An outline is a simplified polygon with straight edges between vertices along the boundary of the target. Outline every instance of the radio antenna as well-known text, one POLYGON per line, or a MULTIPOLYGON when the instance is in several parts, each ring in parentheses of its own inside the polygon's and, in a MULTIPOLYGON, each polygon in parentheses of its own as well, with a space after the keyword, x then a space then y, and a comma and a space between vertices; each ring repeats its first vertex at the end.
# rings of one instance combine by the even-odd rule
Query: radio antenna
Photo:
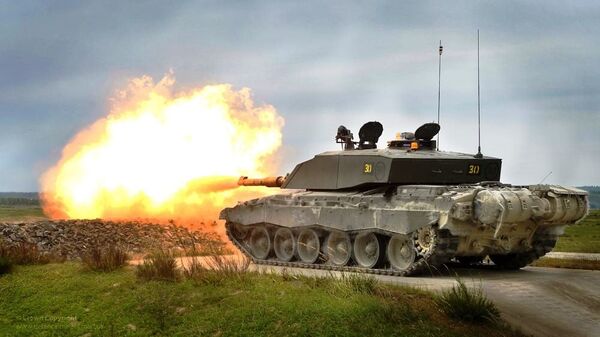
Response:
POLYGON ((478 153, 473 157, 478 158, 482 158, 483 156, 481 152, 481 143, 480 120, 480 70, 479 53, 480 47, 479 28, 477 31, 477 95, 478 103, 477 101, 478 119, 478 153))
MULTIPOLYGON (((440 122, 440 107, 441 87, 441 58, 443 50, 443 47, 440 39, 439 48, 439 52, 438 73, 438 95, 437 116, 437 123, 439 126, 440 122)), ((437 135, 436 146, 436 150, 440 151, 439 150, 439 131, 437 135)))
POLYGON ((553 172, 551 171, 545 176, 544 177, 538 184, 542 184, 550 175, 552 175, 553 172))

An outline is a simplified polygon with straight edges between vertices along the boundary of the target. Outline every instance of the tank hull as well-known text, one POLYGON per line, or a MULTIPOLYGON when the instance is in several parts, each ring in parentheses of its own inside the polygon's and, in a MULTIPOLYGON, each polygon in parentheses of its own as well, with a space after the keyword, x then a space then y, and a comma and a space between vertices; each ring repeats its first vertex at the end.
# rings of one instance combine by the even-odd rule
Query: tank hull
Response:
POLYGON ((221 211, 220 219, 225 220, 230 240, 256 262, 303 267, 354 270, 396 275, 408 275, 431 272, 453 259, 466 263, 477 262, 488 256, 500 266, 508 268, 520 268, 550 251, 567 225, 574 224, 585 216, 588 210, 587 192, 578 189, 551 185, 518 186, 477 184, 453 186, 439 185, 412 185, 386 186, 364 191, 295 191, 247 201, 221 211))

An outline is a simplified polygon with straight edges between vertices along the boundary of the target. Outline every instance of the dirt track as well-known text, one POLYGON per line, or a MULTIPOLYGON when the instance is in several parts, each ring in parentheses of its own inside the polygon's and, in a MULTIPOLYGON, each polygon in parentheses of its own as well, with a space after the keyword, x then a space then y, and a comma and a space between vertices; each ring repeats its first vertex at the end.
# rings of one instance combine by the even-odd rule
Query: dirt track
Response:
MULTIPOLYGON (((497 305, 503 313, 503 317, 512 325, 521 329, 524 333, 539 336, 559 337, 600 336, 600 271, 575 270, 554 268, 527 267, 519 271, 502 271, 485 269, 457 269, 458 274, 466 281, 477 286, 482 285, 485 292, 497 305)), ((453 276, 418 277, 374 276, 384 282, 409 285, 435 290, 451 287, 456 281, 453 276)), ((294 269, 294 272, 312 275, 327 274, 327 271, 307 269, 294 269)), ((259 268, 278 272, 282 268, 257 266, 259 268)))

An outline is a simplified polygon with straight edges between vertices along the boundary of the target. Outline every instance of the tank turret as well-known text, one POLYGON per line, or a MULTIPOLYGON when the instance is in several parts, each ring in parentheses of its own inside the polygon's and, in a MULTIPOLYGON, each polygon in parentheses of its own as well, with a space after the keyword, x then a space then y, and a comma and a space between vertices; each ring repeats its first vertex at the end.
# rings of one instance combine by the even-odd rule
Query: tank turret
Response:
POLYGON ((465 265, 481 263, 487 255, 498 268, 518 269, 530 263, 551 250, 565 227, 582 219, 588 212, 587 192, 575 188, 552 185, 514 186, 500 183, 501 158, 437 150, 435 135, 441 130, 437 123, 426 123, 413 132, 400 133, 383 148, 376 146, 384 129, 380 122, 371 121, 361 127, 358 141, 354 140, 353 133, 344 126, 339 126, 334 140, 342 146, 341 150, 325 152, 297 165, 291 173, 285 176, 256 179, 241 176, 238 185, 276 187, 290 191, 244 202, 222 211, 220 217, 225 220, 229 239, 256 263, 338 270, 349 270, 394 275, 408 275, 431 272, 452 260, 465 265))
MULTIPOLYGON (((377 142, 384 128, 377 122, 368 122, 359 130, 360 142, 354 142, 351 131, 343 126, 339 126, 335 141, 343 145, 342 151, 324 152, 307 161, 300 163, 285 179, 281 179, 281 185, 271 184, 266 186, 288 189, 329 190, 367 189, 379 186, 398 184, 437 184, 442 185, 479 183, 489 181, 500 181, 502 159, 485 156, 478 158, 470 154, 437 151, 434 136, 441 130, 437 123, 427 123, 418 128, 414 133, 406 132, 399 138, 388 142, 388 148, 377 149, 377 142)), ((251 182, 258 182, 264 179, 253 180, 251 182)))

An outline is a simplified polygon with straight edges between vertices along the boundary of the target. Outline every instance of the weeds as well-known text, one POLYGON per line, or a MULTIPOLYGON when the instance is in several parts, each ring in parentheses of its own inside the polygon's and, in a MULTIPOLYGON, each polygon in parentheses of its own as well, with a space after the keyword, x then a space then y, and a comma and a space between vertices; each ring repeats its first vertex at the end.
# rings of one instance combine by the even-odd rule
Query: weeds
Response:
POLYGON ((218 255, 211 255, 203 258, 192 257, 188 265, 183 267, 183 272, 185 277, 203 284, 219 285, 228 280, 241 280, 246 276, 251 261, 246 256, 236 257, 218 255))
POLYGON ((332 275, 328 276, 333 278, 331 284, 331 288, 334 293, 338 293, 344 296, 349 296, 355 294, 364 294, 371 295, 375 293, 379 286, 379 281, 372 276, 359 273, 342 273, 339 278, 332 275))
POLYGON ((287 282, 292 281, 298 280, 299 279, 298 275, 295 274, 290 272, 287 268, 283 267, 280 274, 283 280, 287 282))
POLYGON ((10 251, 8 247, 1 241, 0 242, 0 275, 7 274, 11 272, 13 267, 13 263, 10 257, 10 251))
POLYGON ((42 264, 46 264, 50 262, 50 256, 46 254, 41 253, 38 248, 36 244, 23 242, 13 247, 12 251, 11 258, 15 264, 21 265, 42 264))
POLYGON ((250 260, 245 256, 233 257, 229 256, 217 255, 211 255, 206 258, 206 262, 209 268, 213 270, 219 271, 227 276, 232 276, 237 277, 241 276, 246 273, 250 265, 250 260))
POLYGON ((12 270, 13 265, 12 261, 8 258, 4 256, 0 256, 0 275, 2 275, 10 273, 12 270))
POLYGON ((298 274, 289 273, 289 275, 284 276, 290 280, 298 280, 302 282, 310 288, 312 289, 323 288, 327 288, 331 286, 334 281, 335 283, 335 277, 331 274, 325 277, 321 276, 310 276, 298 274))
POLYGON ((457 284, 450 289, 444 292, 436 298, 436 302, 443 312, 447 314, 449 317, 463 321, 480 323, 489 322, 494 322, 500 317, 500 313, 495 304, 488 299, 483 293, 481 286, 477 288, 473 289, 467 287, 463 280, 457 277, 457 284))
MULTIPOLYGON (((232 252, 216 233, 206 232, 184 232, 186 233, 175 232, 175 239, 178 243, 179 247, 188 247, 175 255, 180 256, 201 256, 220 255, 231 254, 232 252)), ((169 220, 169 224, 172 226, 177 226, 174 220, 169 220)))
POLYGON ((63 262, 65 259, 56 255, 41 252, 35 243, 22 242, 16 245, 8 245, 0 241, 0 257, 8 261, 4 264, 9 263, 19 265, 46 264, 50 262, 63 262))
POLYGON ((107 247, 93 247, 82 256, 82 261, 85 266, 91 270, 98 271, 109 272, 120 268, 127 265, 129 258, 126 252, 120 248, 115 246, 111 246, 107 247))
POLYGON ((330 294, 334 295, 349 296, 356 294, 363 294, 372 295, 381 293, 380 282, 372 276, 360 273, 342 273, 338 276, 331 272, 324 276, 308 276, 291 272, 284 268, 281 272, 281 276, 282 280, 287 282, 292 281, 302 282, 311 289, 315 289, 319 288, 328 290, 330 294))
POLYGON ((149 281, 149 280, 168 281, 177 281, 179 277, 178 263, 172 253, 162 250, 149 255, 136 269, 136 276, 141 279, 149 281))

